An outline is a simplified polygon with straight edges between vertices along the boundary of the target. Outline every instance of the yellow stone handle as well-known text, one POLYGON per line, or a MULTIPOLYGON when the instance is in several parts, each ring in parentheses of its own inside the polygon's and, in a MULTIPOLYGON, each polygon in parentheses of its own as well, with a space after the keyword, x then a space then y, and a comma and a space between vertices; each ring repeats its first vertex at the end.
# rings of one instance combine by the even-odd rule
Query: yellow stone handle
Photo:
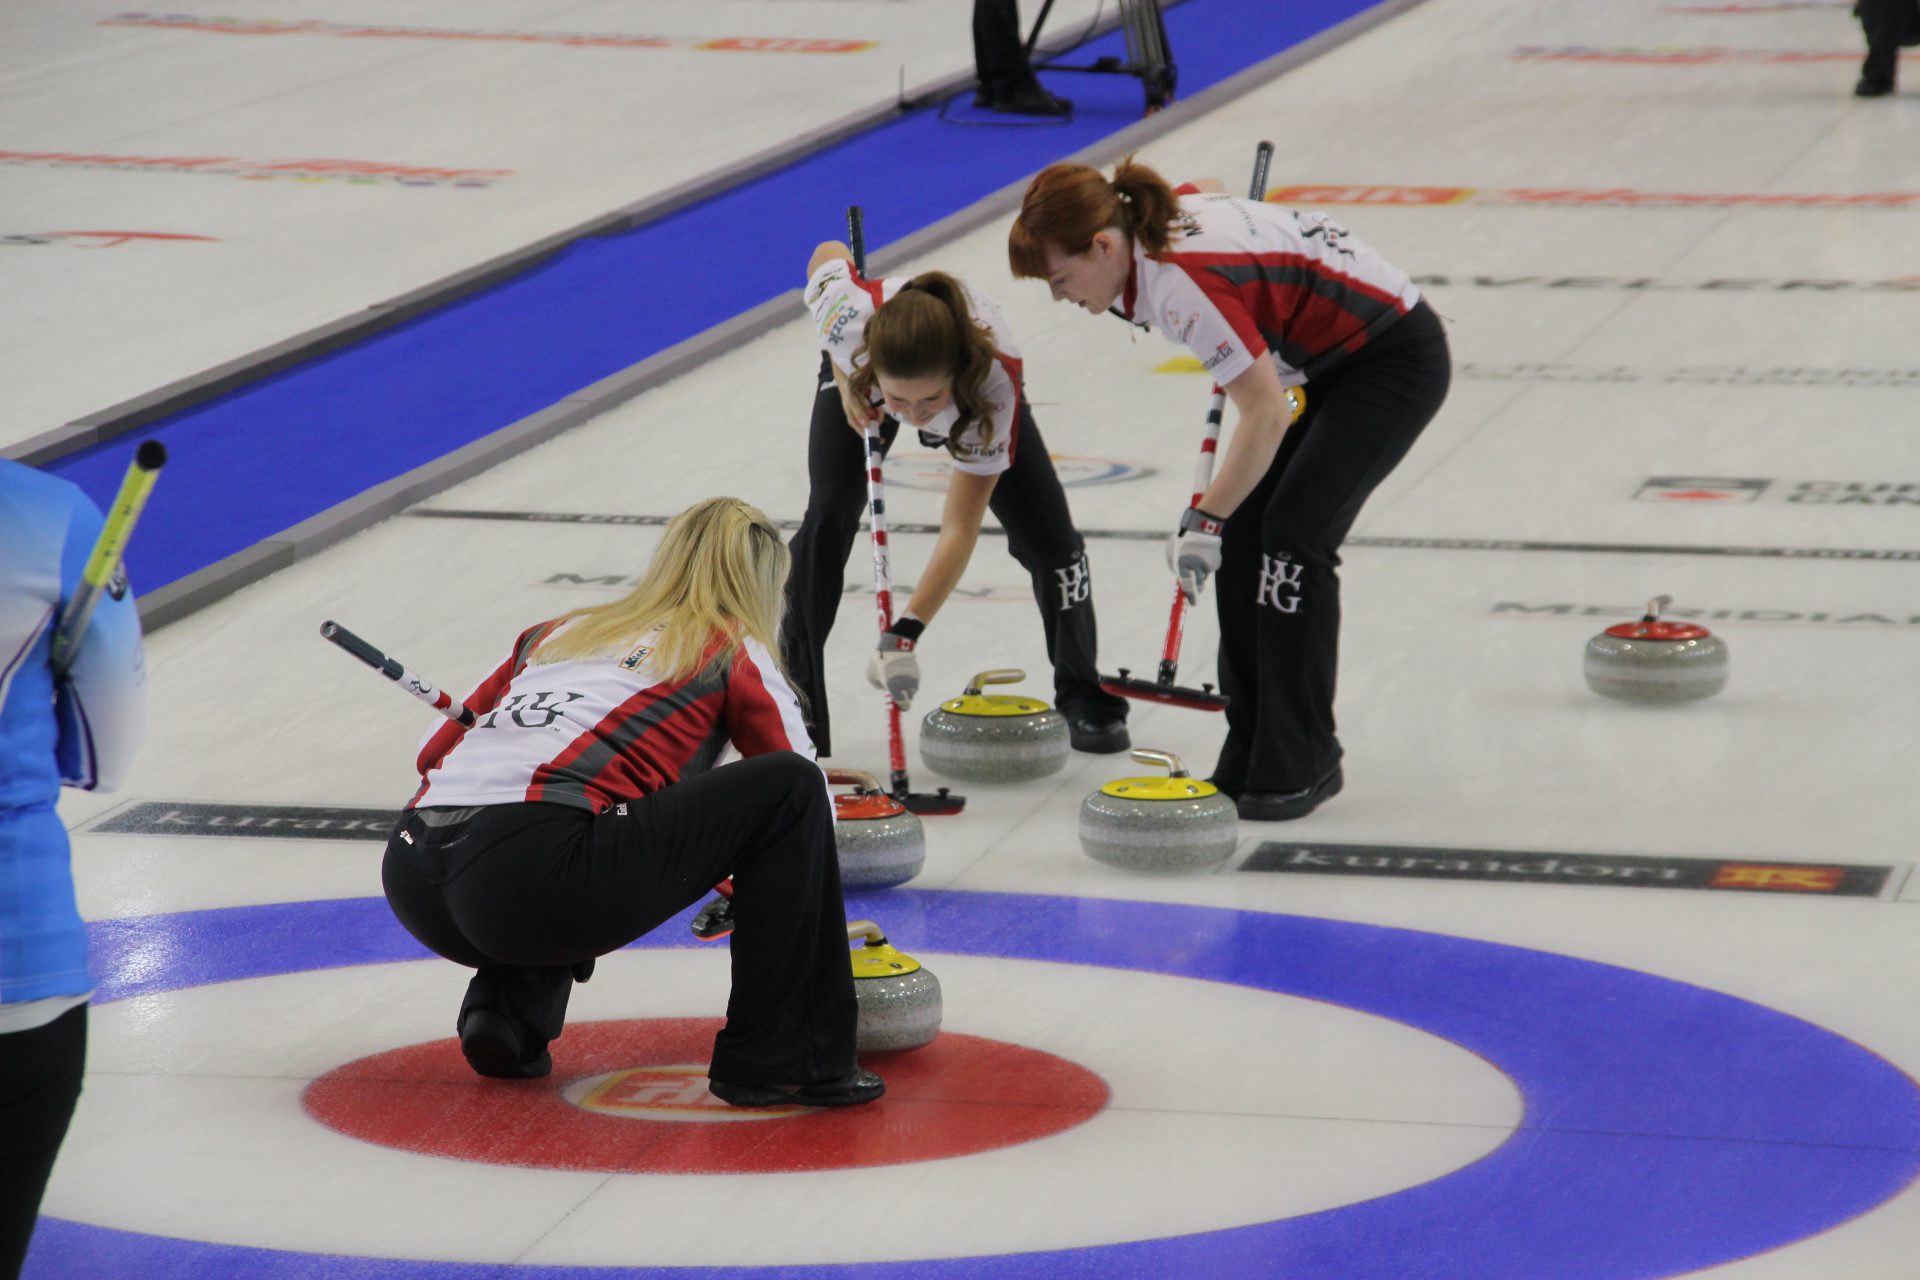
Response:
POLYGON ((1178 756, 1170 752, 1141 748, 1134 748, 1131 753, 1133 759, 1139 763, 1163 765, 1168 768, 1172 778, 1183 778, 1191 776, 1178 756))
POLYGON ((1022 669, 995 669, 978 673, 970 680, 962 696, 981 696, 984 686, 991 684, 1007 684, 1019 682, 1026 678, 1026 672, 1022 669))

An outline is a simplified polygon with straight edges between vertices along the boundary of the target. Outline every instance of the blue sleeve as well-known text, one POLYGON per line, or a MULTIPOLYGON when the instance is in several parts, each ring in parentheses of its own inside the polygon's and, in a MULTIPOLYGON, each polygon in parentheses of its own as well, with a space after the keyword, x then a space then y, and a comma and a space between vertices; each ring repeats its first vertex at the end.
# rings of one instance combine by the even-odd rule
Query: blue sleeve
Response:
MULTIPOLYGON (((140 623, 123 565, 103 591, 65 679, 57 687, 56 708, 59 732, 56 754, 63 784, 86 790, 111 791, 122 781, 145 732, 145 668, 140 623)), ((77 493, 71 509, 61 556, 61 609, 64 614, 80 587, 84 570, 105 521, 93 501, 77 493)))

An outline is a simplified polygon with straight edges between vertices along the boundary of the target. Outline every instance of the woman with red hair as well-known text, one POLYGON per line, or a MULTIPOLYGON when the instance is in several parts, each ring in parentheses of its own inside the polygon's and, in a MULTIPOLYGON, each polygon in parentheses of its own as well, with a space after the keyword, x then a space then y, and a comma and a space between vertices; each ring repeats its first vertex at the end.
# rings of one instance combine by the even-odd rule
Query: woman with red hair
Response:
POLYGON ((1170 184, 1129 156, 1109 179, 1085 164, 1050 165, 1031 182, 1009 238, 1014 276, 1047 280, 1054 296, 1096 314, 1108 310, 1189 348, 1233 401, 1239 418, 1209 489, 1180 518, 1167 555, 1193 602, 1210 574, 1219 574, 1220 684, 1228 698, 1228 735, 1211 781, 1237 800, 1241 817, 1271 821, 1301 817, 1340 790, 1343 780, 1333 709, 1339 623, 1338 550, 1367 496, 1396 465, 1445 400, 1451 365, 1444 330, 1407 275, 1325 215, 1170 184), (1308 385, 1305 411, 1296 422, 1286 391, 1308 385))

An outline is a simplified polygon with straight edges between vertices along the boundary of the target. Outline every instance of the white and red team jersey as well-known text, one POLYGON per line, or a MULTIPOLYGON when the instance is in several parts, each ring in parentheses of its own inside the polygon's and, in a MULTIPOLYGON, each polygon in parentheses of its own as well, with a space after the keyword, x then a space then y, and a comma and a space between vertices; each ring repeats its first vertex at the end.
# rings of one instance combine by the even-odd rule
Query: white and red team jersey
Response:
POLYGON ((1187 347, 1223 387, 1268 355, 1274 360, 1285 386, 1301 385, 1357 350, 1412 309, 1421 297, 1408 276, 1324 214, 1215 194, 1199 194, 1184 186, 1178 190, 1182 218, 1172 226, 1170 247, 1157 260, 1147 257, 1136 239, 1131 273, 1117 308, 1131 322, 1160 329, 1169 340, 1187 347))
POLYGON ((467 697, 465 704, 478 718, 470 730, 448 720, 424 739, 417 763, 423 782, 407 808, 551 801, 600 812, 715 766, 729 745, 744 757, 788 750, 816 758, 796 697, 764 645, 745 638, 728 661, 717 660, 718 641, 694 676, 662 683, 646 642, 626 652, 544 664, 530 664, 532 653, 556 626, 548 621, 521 633, 510 656, 467 697))
MULTIPOLYGON (((964 285, 974 318, 989 329, 998 354, 983 392, 993 408, 991 439, 982 440, 978 424, 969 424, 951 448, 956 469, 978 475, 997 475, 1010 467, 1016 443, 1021 391, 1022 363, 997 302, 964 285)), ((861 345, 868 320, 880 305, 895 296, 908 279, 899 278, 864 279, 845 258, 825 262, 809 279, 804 296, 815 323, 820 347, 843 374, 854 373, 854 355, 861 345)), ((944 448, 958 420, 958 410, 952 403, 918 431, 923 443, 944 448)), ((874 397, 874 407, 885 413, 884 403, 874 397)))

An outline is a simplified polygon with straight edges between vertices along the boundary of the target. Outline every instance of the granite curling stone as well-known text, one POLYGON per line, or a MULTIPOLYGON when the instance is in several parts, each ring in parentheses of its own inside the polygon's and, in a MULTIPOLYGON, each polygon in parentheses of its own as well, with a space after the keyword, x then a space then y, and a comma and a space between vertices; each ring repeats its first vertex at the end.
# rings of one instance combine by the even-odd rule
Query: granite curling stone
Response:
POLYGON ((1019 695, 984 695, 986 685, 1012 683, 1026 678, 1023 669, 983 671, 972 678, 961 696, 944 702, 924 718, 919 739, 920 754, 927 768, 941 775, 970 781, 1013 782, 1054 774, 1064 766, 1071 753, 1066 719, 1042 700, 1019 695))
POLYGON ((1727 642, 1697 624, 1661 621, 1659 614, 1672 600, 1664 594, 1650 601, 1641 620, 1614 625, 1586 642, 1583 667, 1586 683, 1593 691, 1609 697, 1637 703, 1668 704, 1706 698, 1724 689, 1730 673, 1727 642))
POLYGON ((1171 776, 1130 777, 1111 782, 1086 797, 1080 810, 1079 837, 1084 852, 1096 861, 1133 871, 1183 871, 1213 867, 1229 858, 1238 842, 1237 804, 1208 782, 1191 778, 1178 757, 1166 752, 1135 748, 1131 755, 1137 762, 1166 765, 1171 776))
POLYGON ((937 977, 913 958, 893 948, 875 922, 861 921, 848 924, 849 941, 864 940, 851 954, 857 1009, 856 1051, 861 1054, 905 1051, 919 1048, 931 1042, 939 1031, 943 1010, 941 987, 937 977))
POLYGON ((836 786, 849 785, 855 788, 851 793, 834 795, 836 845, 843 886, 888 887, 907 882, 922 869, 925 859, 925 837, 920 818, 883 791, 876 776, 857 770, 827 769, 828 782, 836 786))

